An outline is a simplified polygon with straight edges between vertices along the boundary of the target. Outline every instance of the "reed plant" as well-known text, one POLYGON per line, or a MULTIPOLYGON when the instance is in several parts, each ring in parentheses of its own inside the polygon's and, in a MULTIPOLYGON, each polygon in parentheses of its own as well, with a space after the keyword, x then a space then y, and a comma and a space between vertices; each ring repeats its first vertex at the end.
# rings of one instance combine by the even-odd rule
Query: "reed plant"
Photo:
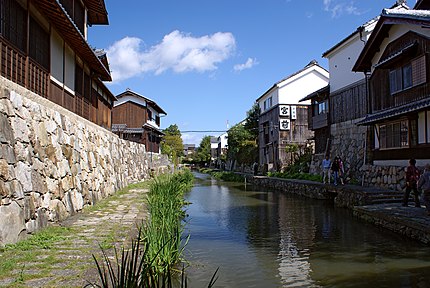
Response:
MULTIPOLYGON (((129 250, 122 249, 120 254, 115 248, 115 256, 112 261, 102 247, 102 257, 100 261, 93 255, 98 271, 101 284, 89 283, 86 287, 114 288, 125 287, 155 287, 160 288, 187 287, 187 280, 184 269, 178 268, 180 263, 183 263, 182 254, 190 236, 184 238, 182 234, 184 230, 184 193, 192 187, 194 177, 190 170, 183 170, 171 175, 162 175, 153 180, 150 185, 147 200, 150 215, 150 219, 140 227, 137 239, 133 240, 129 250)), ((208 287, 212 287, 217 279, 218 268, 208 283, 208 287)))
MULTIPOLYGON (((173 274, 171 269, 166 269, 161 273, 157 272, 153 270, 153 261, 148 261, 148 253, 149 243, 143 238, 139 234, 138 238, 132 241, 131 246, 129 250, 122 249, 120 254, 115 248, 115 256, 112 260, 102 248, 102 258, 100 261, 93 255, 96 264, 100 279, 100 284, 90 282, 83 287, 111 288, 160 288, 187 287, 187 278, 183 267, 179 278, 177 273, 173 274)), ((217 279, 218 268, 208 283, 207 287, 212 288, 217 279)))
POLYGON ((183 220, 186 213, 183 211, 184 201, 184 192, 191 187, 192 180, 189 176, 190 172, 185 171, 170 175, 164 175, 154 179, 150 186, 148 196, 148 205, 150 213, 150 218, 145 225, 142 231, 143 237, 148 244, 147 261, 152 261, 154 270, 158 273, 164 273, 166 269, 170 269, 181 260, 181 256, 184 248, 188 240, 187 236, 184 240, 182 234, 184 230, 184 224, 183 220))

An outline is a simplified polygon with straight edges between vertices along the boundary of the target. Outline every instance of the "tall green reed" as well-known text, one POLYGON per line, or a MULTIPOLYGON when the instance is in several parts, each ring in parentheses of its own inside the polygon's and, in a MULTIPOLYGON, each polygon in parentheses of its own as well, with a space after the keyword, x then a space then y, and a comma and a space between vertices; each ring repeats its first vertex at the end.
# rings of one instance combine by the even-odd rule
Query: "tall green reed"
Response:
MULTIPOLYGON (((101 284, 89 283, 86 287, 114 288, 125 287, 164 287, 168 288, 175 287, 187 287, 187 280, 183 266, 181 270, 177 268, 182 259, 182 253, 190 237, 183 239, 182 234, 184 227, 183 219, 185 215, 183 210, 184 202, 184 192, 192 187, 194 177, 188 169, 171 175, 166 175, 156 178, 150 185, 148 196, 148 205, 150 213, 150 220, 139 228, 138 238, 132 241, 130 250, 122 249, 120 254, 115 250, 115 259, 111 260, 102 248, 102 258, 99 262, 93 254, 93 257, 96 263, 101 284)), ((218 268, 210 280, 207 287, 212 287, 217 279, 218 268)))
POLYGON ((193 176, 189 170, 185 170, 171 175, 164 175, 157 178, 151 183, 148 195, 148 205, 150 213, 150 218, 142 231, 143 237, 149 245, 147 255, 148 261, 153 259, 153 269, 158 273, 163 273, 166 269, 170 269, 180 262, 184 248, 188 240, 188 237, 183 238, 184 224, 183 219, 186 213, 183 211, 184 201, 184 193, 192 186, 193 176))

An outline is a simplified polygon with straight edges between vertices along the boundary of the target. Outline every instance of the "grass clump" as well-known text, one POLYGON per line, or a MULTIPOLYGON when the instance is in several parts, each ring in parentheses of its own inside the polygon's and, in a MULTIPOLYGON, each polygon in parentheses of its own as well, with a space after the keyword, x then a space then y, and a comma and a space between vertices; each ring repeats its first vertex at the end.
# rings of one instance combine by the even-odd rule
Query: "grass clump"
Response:
POLYGON ((56 227, 52 226, 46 228, 26 239, 21 241, 14 244, 7 244, 4 249, 6 251, 11 250, 26 251, 36 249, 51 249, 53 245, 57 242, 65 239, 69 229, 65 227, 56 227))
POLYGON ((294 173, 288 172, 269 172, 268 171, 267 176, 272 177, 288 179, 292 179, 305 180, 320 182, 322 181, 322 177, 320 175, 316 175, 302 172, 292 172, 294 173))
POLYGON ((209 174, 210 175, 216 179, 221 180, 228 182, 243 182, 245 178, 244 177, 243 175, 238 174, 234 172, 226 171, 221 171, 207 168, 203 168, 198 171, 201 173, 209 174))

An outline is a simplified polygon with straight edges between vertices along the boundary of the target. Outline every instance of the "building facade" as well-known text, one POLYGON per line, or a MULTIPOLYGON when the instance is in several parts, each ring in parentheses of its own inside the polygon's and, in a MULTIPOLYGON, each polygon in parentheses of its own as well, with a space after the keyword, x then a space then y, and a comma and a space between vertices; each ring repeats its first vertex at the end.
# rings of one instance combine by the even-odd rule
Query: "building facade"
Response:
POLYGON ((315 61, 312 61, 302 69, 276 83, 256 100, 260 108, 258 145, 259 147, 259 164, 262 165, 264 171, 278 171, 292 162, 291 154, 288 150, 289 146, 293 145, 302 150, 309 141, 313 135, 312 131, 308 129, 308 111, 309 101, 299 103, 299 101, 307 95, 326 86, 329 80, 329 73, 315 61))
POLYGON ((164 134, 160 128, 160 117, 168 114, 155 102, 146 97, 145 97, 128 89, 126 91, 116 96, 117 100, 114 104, 112 112, 112 131, 121 138, 131 141, 145 144, 147 153, 148 152, 160 153, 160 144, 161 138, 164 134))
POLYGON ((412 9, 384 9, 372 35, 360 55, 353 69, 357 71, 369 74, 369 101, 370 107, 368 115, 359 124, 369 128, 369 159, 373 165, 383 166, 392 165, 405 165, 410 158, 417 158, 417 164, 422 166, 430 161, 430 68, 430 39, 430 32, 427 28, 430 24, 430 10, 422 10, 423 5, 430 1, 421 1, 412 9))
POLYGON ((85 1, 73 0, 37 0, 0 0, 0 22, 1 27, 0 36, 1 54, 0 75, 28 89, 105 128, 111 128, 111 110, 115 98, 102 81, 111 81, 111 77, 106 56, 103 51, 95 51, 87 43, 88 27, 94 25, 107 25, 108 21, 106 8, 103 0, 89 0, 85 1))
MULTIPOLYGON (((348 36, 327 51, 323 53, 323 57, 328 59, 330 78, 330 84, 320 91, 308 95, 302 100, 311 100, 310 127, 315 133, 315 153, 312 160, 310 172, 317 174, 322 174, 322 161, 327 154, 330 158, 340 157, 344 163, 345 178, 359 182, 363 176, 362 167, 369 162, 369 127, 357 124, 365 118, 370 108, 368 96, 368 74, 357 71, 353 71, 353 67, 376 26, 378 22, 379 15, 360 26, 348 36)), ((390 8, 395 10, 408 8, 405 4, 400 1, 390 8)))

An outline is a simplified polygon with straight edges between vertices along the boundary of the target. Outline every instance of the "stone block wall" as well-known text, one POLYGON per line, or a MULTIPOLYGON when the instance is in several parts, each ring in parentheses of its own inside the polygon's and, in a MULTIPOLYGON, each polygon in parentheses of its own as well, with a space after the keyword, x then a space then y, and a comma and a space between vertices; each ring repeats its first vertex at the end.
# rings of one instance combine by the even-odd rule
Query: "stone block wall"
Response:
MULTIPOLYGON (((371 186, 398 191, 403 190, 405 186, 405 172, 406 166, 381 166, 364 164, 365 141, 366 133, 366 127, 362 126, 357 126, 355 123, 361 119, 331 125, 331 135, 330 158, 333 162, 334 156, 340 156, 343 160, 346 177, 348 183, 359 184, 366 186, 371 186)), ((323 154, 314 154, 310 168, 310 173, 322 175, 322 161, 325 155, 323 154)), ((407 161, 404 162, 407 166, 407 161)))
POLYGON ((107 130, 88 121, 2 77, 0 83, 0 245, 14 243, 27 235, 44 227, 50 222, 60 221, 82 210, 84 206, 93 204, 131 183, 148 179, 150 175, 169 169, 170 164, 167 158, 162 155, 146 153, 144 145, 123 140, 107 130))
MULTIPOLYGON (((349 181, 358 182, 362 177, 362 169, 364 162, 365 141, 366 133, 366 126, 357 126, 356 124, 358 120, 347 121, 331 125, 331 132, 330 159, 333 160, 337 156, 341 157, 344 164, 344 168, 346 177, 349 181)), ((321 167, 324 156, 323 154, 315 154, 310 167, 310 173, 322 175, 322 171, 321 167)))
MULTIPOLYGON (((392 190, 399 191, 403 190, 406 184, 406 178, 405 180, 406 172, 406 166, 384 166, 366 165, 362 167, 363 177, 363 186, 374 186, 388 189, 392 190)), ((417 167, 423 172, 423 167, 417 167)))

